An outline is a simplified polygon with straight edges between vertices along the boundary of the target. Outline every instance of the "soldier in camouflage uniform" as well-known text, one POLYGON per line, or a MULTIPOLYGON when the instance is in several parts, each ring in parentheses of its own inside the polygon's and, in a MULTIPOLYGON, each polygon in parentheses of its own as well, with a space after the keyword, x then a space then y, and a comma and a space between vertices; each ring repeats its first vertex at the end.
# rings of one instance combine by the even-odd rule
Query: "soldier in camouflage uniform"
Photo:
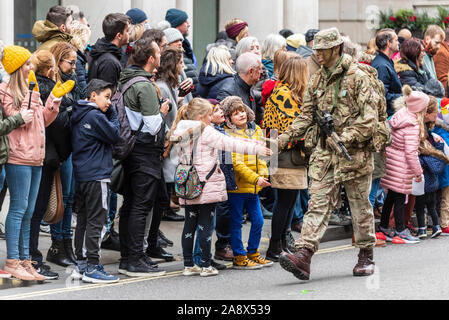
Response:
POLYGON ((320 70, 311 77, 307 87, 301 112, 286 132, 278 137, 279 150, 283 149, 289 142, 305 136, 307 144, 314 146, 309 165, 310 184, 309 189, 310 198, 308 211, 305 215, 301 234, 294 246, 299 250, 293 254, 284 252, 280 258, 280 265, 301 280, 309 280, 311 256, 318 250, 319 244, 327 228, 331 212, 335 208, 339 195, 339 184, 343 184, 346 190, 351 210, 356 247, 360 248, 359 259, 353 271, 354 276, 370 275, 374 272, 373 249, 376 242, 373 210, 369 200, 373 168, 373 156, 369 146, 372 140, 377 120, 377 111, 372 100, 378 98, 371 87, 369 78, 348 55, 342 53, 343 40, 335 27, 327 30, 323 30, 316 34, 313 48, 322 66, 320 70), (333 118, 335 129, 351 157, 352 162, 332 148, 329 138, 321 143, 321 137, 317 137, 317 129, 314 118, 314 112, 317 108, 329 112, 333 118), (346 74, 351 70, 352 79, 346 74))

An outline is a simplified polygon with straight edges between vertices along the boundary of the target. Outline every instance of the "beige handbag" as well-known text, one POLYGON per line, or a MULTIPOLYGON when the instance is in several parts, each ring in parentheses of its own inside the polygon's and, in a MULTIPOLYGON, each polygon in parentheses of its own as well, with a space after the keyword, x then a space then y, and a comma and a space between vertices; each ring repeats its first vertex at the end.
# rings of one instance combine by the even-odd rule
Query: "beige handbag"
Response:
POLYGON ((62 187, 60 175, 60 169, 58 168, 55 172, 48 203, 48 206, 43 218, 44 221, 49 224, 54 224, 58 222, 62 219, 64 212, 63 196, 62 191, 62 187))

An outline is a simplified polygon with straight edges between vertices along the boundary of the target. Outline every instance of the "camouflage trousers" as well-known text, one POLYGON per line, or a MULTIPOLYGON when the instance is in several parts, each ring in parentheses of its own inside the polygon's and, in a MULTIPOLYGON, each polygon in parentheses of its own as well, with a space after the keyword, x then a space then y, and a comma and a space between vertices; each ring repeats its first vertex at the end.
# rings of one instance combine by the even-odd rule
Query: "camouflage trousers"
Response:
MULTIPOLYGON (((301 235, 295 242, 295 247, 300 248, 304 247, 316 252, 327 228, 331 214, 337 204, 340 193, 340 185, 334 183, 333 174, 333 170, 332 167, 321 181, 311 179, 309 189, 310 199, 308 205, 308 210, 304 217, 301 235)), ((348 198, 351 211, 353 228, 355 239, 355 246, 359 248, 373 248, 376 242, 373 210, 369 198, 369 194, 371 189, 372 175, 370 174, 353 180, 343 182, 348 198)))

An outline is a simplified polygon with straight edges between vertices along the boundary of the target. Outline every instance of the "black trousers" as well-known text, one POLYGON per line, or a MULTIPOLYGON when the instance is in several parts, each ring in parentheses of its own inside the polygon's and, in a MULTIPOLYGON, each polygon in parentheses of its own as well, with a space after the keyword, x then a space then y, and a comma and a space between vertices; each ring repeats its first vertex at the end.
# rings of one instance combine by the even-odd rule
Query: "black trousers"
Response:
POLYGON ((392 191, 393 190, 388 190, 388 192, 384 204, 382 211, 381 218, 380 226, 384 228, 388 228, 390 215, 392 209, 394 204, 394 212, 395 224, 397 232, 401 232, 405 229, 404 218, 404 206, 406 195, 392 191))
POLYGON ((38 262, 38 265, 42 264, 43 259, 42 253, 38 250, 40 228, 41 222, 45 213, 47 209, 54 177, 54 174, 57 168, 49 165, 44 165, 42 169, 42 174, 37 198, 33 215, 31 220, 30 229, 30 239, 29 248, 30 252, 31 260, 38 262))
POLYGON ((229 209, 227 201, 223 201, 225 202, 220 202, 216 204, 215 215, 216 213, 216 224, 215 231, 216 229, 217 240, 215 244, 215 250, 223 250, 226 246, 230 245, 230 216, 229 209))
POLYGON ((156 200, 159 194, 162 185, 160 180, 151 175, 141 171, 134 170, 130 172, 124 166, 126 177, 123 198, 123 204, 120 210, 119 229, 121 256, 121 260, 128 260, 131 262, 135 262, 144 256, 143 244, 145 233, 145 229, 147 216, 153 208, 153 213, 160 214, 160 206, 156 200))
POLYGON ((282 189, 277 189, 278 199, 275 206, 273 211, 272 222, 271 226, 272 232, 271 239, 277 241, 283 240, 290 226, 290 222, 292 218, 294 208, 299 191, 300 190, 282 189))
POLYGON ((192 205, 186 205, 185 222, 181 240, 184 259, 184 266, 189 267, 193 267, 194 264, 193 259, 193 248, 195 236, 195 232, 198 227, 199 231, 198 234, 201 251, 201 267, 210 267, 211 263, 211 250, 212 232, 211 228, 215 210, 215 203, 210 204, 192 205))
POLYGON ((78 260, 83 260, 87 258, 89 264, 98 265, 100 257, 99 253, 102 239, 106 232, 107 228, 107 218, 110 195, 109 187, 109 183, 98 181, 93 181, 89 182, 77 182, 75 189, 75 198, 78 205, 77 220, 77 224, 75 232, 75 253, 78 260))
POLYGON ((417 196, 415 203, 416 214, 418 222, 418 228, 422 228, 426 227, 425 220, 425 207, 427 207, 428 213, 432 218, 433 226, 439 225, 439 220, 438 215, 436 210, 436 206, 437 192, 433 192, 431 193, 427 193, 421 196, 417 196))
POLYGON ((156 203, 158 204, 153 207, 153 214, 152 218, 149 232, 147 240, 148 247, 153 249, 157 247, 157 239, 158 233, 162 219, 163 213, 166 209, 170 207, 170 194, 168 191, 168 184, 165 183, 163 174, 160 181, 160 188, 157 196, 156 203))

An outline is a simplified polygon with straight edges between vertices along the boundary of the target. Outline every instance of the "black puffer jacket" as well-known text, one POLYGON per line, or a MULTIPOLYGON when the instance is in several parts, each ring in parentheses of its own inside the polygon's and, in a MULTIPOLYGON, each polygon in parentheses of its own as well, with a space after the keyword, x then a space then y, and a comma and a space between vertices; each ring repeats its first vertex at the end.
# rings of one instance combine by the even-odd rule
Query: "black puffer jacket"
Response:
POLYGON ((185 72, 188 78, 190 78, 193 80, 193 84, 195 89, 192 91, 192 95, 195 97, 199 96, 198 95, 197 90, 199 83, 199 76, 196 68, 192 59, 191 59, 184 54, 184 63, 186 67, 185 72))
POLYGON ((199 82, 197 90, 198 95, 204 98, 213 99, 217 99, 217 95, 219 90, 226 80, 233 77, 233 74, 227 73, 217 73, 214 75, 211 74, 211 66, 206 73, 206 63, 202 68, 200 72, 199 78, 199 82))
POLYGON ((113 84, 117 85, 119 81, 120 75, 122 68, 120 61, 122 57, 122 50, 104 38, 100 38, 92 48, 89 55, 89 64, 88 81, 95 78, 100 79, 113 84))
POLYGON ((86 97, 87 85, 87 59, 86 55, 82 52, 78 50, 77 52, 76 73, 80 91, 81 97, 80 95, 80 99, 85 99, 86 97))
POLYGON ((228 96, 237 96, 241 98, 246 105, 252 109, 256 116, 256 123, 259 124, 263 119, 264 108, 256 103, 256 99, 251 87, 236 73, 233 78, 226 79, 223 83, 217 95, 217 100, 221 102, 228 96))
POLYGON ((402 85, 408 84, 414 90, 423 91, 425 85, 430 78, 430 75, 427 70, 423 67, 419 70, 415 64, 410 61, 406 62, 402 59, 395 62, 394 65, 395 70, 397 73, 402 85))

